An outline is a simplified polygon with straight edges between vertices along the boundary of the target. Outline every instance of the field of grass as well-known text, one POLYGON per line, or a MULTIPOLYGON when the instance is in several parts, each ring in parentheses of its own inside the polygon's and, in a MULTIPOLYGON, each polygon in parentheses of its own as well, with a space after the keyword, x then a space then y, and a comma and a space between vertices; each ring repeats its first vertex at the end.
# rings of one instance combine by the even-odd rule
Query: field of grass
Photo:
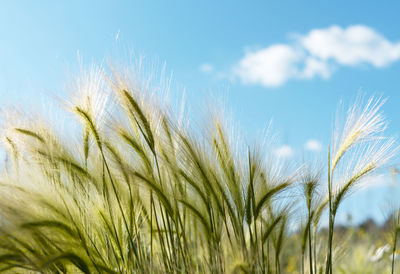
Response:
POLYGON ((74 132, 63 132, 45 118, 26 114, 21 110, 9 109, 2 118, 3 142, 6 153, 4 168, 0 181, 0 271, 12 273, 314 273, 389 273, 395 271, 396 240, 400 225, 396 210, 392 216, 391 227, 375 238, 359 229, 338 230, 335 224, 337 214, 344 199, 356 190, 362 180, 385 166, 397 151, 394 139, 385 135, 387 122, 381 112, 384 101, 379 98, 359 99, 338 118, 326 159, 317 169, 310 162, 290 169, 272 153, 268 140, 249 145, 236 133, 227 128, 218 112, 211 114, 205 128, 194 128, 184 116, 177 116, 178 111, 160 102, 146 82, 137 80, 128 72, 106 72, 100 68, 94 68, 80 76, 74 88, 75 92, 64 106, 75 119, 74 132), (388 244, 388 249, 382 258, 373 259, 375 249, 388 244), (326 216, 328 226, 323 228, 320 221, 326 216))

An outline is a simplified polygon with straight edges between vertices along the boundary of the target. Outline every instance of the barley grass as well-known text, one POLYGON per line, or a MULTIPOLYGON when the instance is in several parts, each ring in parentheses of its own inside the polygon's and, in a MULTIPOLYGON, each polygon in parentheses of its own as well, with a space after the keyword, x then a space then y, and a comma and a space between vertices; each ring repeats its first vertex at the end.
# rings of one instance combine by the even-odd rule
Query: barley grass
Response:
MULTIPOLYGON (((292 227, 300 222, 304 224, 298 244, 301 256, 297 269, 303 273, 332 273, 334 268, 334 234, 335 218, 342 202, 364 178, 385 164, 394 154, 394 140, 383 136, 387 124, 380 111, 384 100, 371 98, 365 105, 358 102, 349 109, 343 128, 337 127, 328 157, 327 180, 323 176, 325 169, 299 167, 287 170, 265 147, 245 144, 235 135, 231 135, 221 119, 214 115, 202 133, 174 114, 151 94, 151 85, 124 72, 120 73, 113 69, 109 75, 104 69, 94 66, 87 72, 83 72, 73 87, 73 94, 65 107, 75 119, 77 129, 67 137, 44 119, 33 119, 21 112, 5 112, 3 123, 3 145, 7 155, 0 183, 0 272, 20 273, 285 273, 289 258, 284 256, 291 238, 295 234, 292 227), (329 224, 327 236, 319 229, 324 211, 328 213, 329 224), (303 198, 304 206, 297 205, 303 198)), ((393 249, 394 254, 398 229, 396 228, 393 249)))

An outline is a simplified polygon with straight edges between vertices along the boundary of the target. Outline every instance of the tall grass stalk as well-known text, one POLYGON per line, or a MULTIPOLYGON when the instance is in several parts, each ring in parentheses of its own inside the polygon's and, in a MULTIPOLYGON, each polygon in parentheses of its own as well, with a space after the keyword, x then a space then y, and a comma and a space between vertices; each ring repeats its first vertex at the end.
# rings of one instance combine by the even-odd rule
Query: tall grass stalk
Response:
POLYGON ((391 216, 392 232, 392 245, 391 264, 391 272, 392 274, 394 273, 395 265, 395 256, 397 248, 397 241, 398 235, 400 231, 400 210, 398 209, 393 211, 391 216))
POLYGON ((383 134, 388 125, 381 112, 384 100, 372 98, 364 105, 360 104, 361 96, 356 103, 349 109, 347 115, 343 129, 336 128, 334 134, 333 147, 328 149, 328 184, 329 206, 329 219, 328 248, 325 274, 332 273, 333 269, 332 250, 335 219, 339 206, 350 191, 365 177, 384 164, 392 158, 397 149, 394 146, 394 140, 391 138, 386 138, 383 134), (334 190, 335 179, 338 181, 334 190), (348 156, 347 163, 344 158, 348 156), (340 167, 341 163, 345 167, 340 167))
POLYGON ((319 187, 320 177, 318 172, 314 174, 312 172, 309 168, 302 177, 302 190, 304 198, 305 198, 307 215, 306 216, 306 221, 303 233, 302 240, 302 247, 301 245, 302 253, 302 271, 304 274, 304 259, 305 255, 306 241, 308 245, 309 269, 309 273, 312 274, 314 273, 313 255, 315 260, 316 259, 313 253, 313 249, 312 242, 317 240, 313 236, 312 232, 313 228, 313 225, 318 204, 317 203, 319 199, 318 193, 319 187))

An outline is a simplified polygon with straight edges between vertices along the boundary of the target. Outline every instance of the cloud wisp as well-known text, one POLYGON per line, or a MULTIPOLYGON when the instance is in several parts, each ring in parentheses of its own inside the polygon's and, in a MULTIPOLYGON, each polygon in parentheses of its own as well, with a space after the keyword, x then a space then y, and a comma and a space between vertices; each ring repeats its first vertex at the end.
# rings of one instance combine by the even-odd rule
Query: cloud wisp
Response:
POLYGON ((275 149, 275 155, 279 158, 290 158, 294 156, 294 151, 292 147, 288 145, 283 145, 275 149))
POLYGON ((320 152, 322 148, 322 146, 321 142, 315 139, 310 139, 304 144, 304 148, 309 151, 316 152, 320 152))
POLYGON ((204 64, 200 65, 199 70, 204 73, 209 73, 213 71, 214 69, 213 65, 212 65, 208 63, 202 63, 204 64))
POLYGON ((308 34, 304 35, 296 34, 292 43, 286 44, 274 44, 262 49, 247 51, 242 59, 234 66, 233 71, 234 76, 240 79, 243 84, 257 84, 266 87, 276 87, 282 85, 291 79, 310 79, 318 76, 326 79, 330 77, 337 66, 345 66, 356 67, 362 65, 369 65, 377 68, 381 68, 387 66, 400 59, 400 42, 391 42, 372 28, 362 25, 354 25, 346 28, 342 28, 338 26, 332 26, 328 28, 311 30, 308 34))

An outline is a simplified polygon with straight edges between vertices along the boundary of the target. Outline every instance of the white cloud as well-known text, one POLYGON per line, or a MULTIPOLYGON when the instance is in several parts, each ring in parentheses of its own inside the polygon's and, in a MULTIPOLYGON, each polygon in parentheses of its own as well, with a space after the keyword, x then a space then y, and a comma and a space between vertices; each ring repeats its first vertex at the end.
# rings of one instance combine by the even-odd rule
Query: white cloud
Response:
POLYGON ((318 75, 324 78, 325 79, 329 78, 331 74, 333 69, 328 63, 317 58, 313 57, 309 56, 311 57, 307 57, 304 61, 304 67, 302 71, 297 76, 300 78, 304 78, 309 79, 307 78, 312 78, 318 75))
POLYGON ((283 145, 275 149, 275 155, 280 158, 289 158, 293 156, 294 155, 294 151, 292 147, 288 145, 283 145))
POLYGON ((304 146, 306 150, 313 151, 313 152, 317 152, 321 151, 322 147, 322 145, 320 141, 313 139, 311 139, 307 141, 304 146))
POLYGON ((213 65, 212 65, 208 63, 203 63, 205 64, 202 64, 199 68, 201 72, 206 73, 212 72, 214 69, 213 65))
POLYGON ((352 66, 364 63, 371 64, 376 67, 383 67, 399 59, 400 57, 400 43, 392 43, 371 28, 361 25, 355 25, 344 29, 338 26, 333 26, 326 29, 318 29, 310 31, 309 34, 300 38, 300 42, 311 55, 322 60, 326 60, 331 59, 340 64, 352 66))
POLYGON ((301 54, 291 47, 286 45, 274 45, 267 48, 253 52, 247 52, 244 58, 239 63, 235 70, 235 72, 245 84, 255 84, 259 83, 265 86, 279 86, 298 73, 296 68, 297 62, 301 60, 301 54))
POLYGON ((337 26, 332 26, 328 28, 311 30, 308 34, 304 35, 295 34, 294 43, 288 44, 274 44, 268 47, 253 51, 246 52, 244 56, 236 65, 233 69, 234 76, 239 78, 243 84, 259 84, 266 87, 272 87, 279 86, 291 79, 310 79, 318 76, 326 79, 330 77, 336 66, 355 66, 363 64, 368 64, 378 68, 386 66, 400 59, 400 42, 391 42, 371 28, 361 25, 357 25, 344 28, 337 26))

